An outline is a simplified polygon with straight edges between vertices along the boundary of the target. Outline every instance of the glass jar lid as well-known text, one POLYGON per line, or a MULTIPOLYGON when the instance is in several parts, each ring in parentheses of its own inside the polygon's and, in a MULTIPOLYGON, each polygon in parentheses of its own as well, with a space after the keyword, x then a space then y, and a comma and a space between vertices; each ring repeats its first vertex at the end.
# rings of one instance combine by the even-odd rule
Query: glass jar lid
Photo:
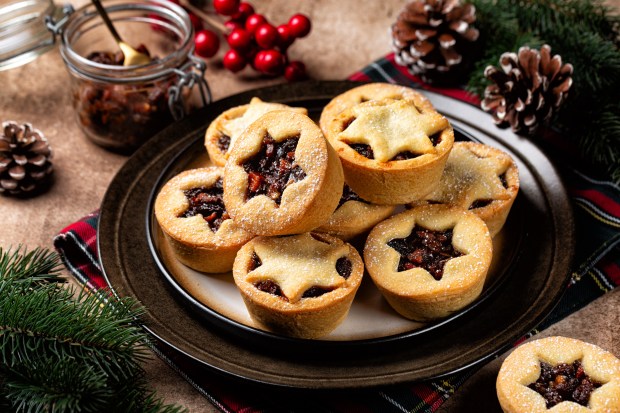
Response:
POLYGON ((54 46, 54 34, 48 30, 45 20, 47 16, 58 17, 62 14, 62 8, 55 6, 52 0, 0 0, 0 71, 20 66, 33 60, 54 46))

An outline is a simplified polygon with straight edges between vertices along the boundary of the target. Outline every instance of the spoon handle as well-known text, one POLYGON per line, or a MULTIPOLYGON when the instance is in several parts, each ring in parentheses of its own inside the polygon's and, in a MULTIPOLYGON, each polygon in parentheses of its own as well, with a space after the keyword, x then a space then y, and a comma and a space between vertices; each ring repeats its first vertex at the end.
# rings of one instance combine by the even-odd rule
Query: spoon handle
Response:
POLYGON ((91 0, 97 9, 101 17, 113 36, 117 43, 119 43, 122 41, 107 13, 99 0, 91 0))

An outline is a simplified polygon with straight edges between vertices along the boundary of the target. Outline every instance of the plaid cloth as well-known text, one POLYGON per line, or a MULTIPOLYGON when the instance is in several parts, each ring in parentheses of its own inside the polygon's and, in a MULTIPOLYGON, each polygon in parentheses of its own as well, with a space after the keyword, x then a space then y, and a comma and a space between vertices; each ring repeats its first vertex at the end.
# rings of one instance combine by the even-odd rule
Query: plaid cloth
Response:
MULTIPOLYGON (((247 413, 280 410, 286 405, 285 411, 380 412, 433 412, 458 389, 461 384, 475 372, 475 368, 433 381, 400 384, 356 392, 316 392, 310 397, 278 390, 257 389, 247 384, 229 381, 196 364, 164 343, 154 342, 153 349, 159 356, 190 383, 214 405, 223 412, 242 412, 247 413)), ((556 149, 546 151, 559 157, 553 161, 558 165, 574 206, 577 238, 575 263, 570 284, 557 307, 527 338, 582 307, 620 284, 620 187, 610 182, 592 179, 565 161, 572 158, 562 153, 561 159, 551 138, 546 144, 556 149)), ((96 243, 98 211, 63 229, 55 238, 54 244, 70 272, 87 288, 98 289, 106 286, 99 264, 96 243)), ((435 89, 423 84, 394 62, 393 55, 387 55, 349 78, 361 81, 377 81, 404 84, 430 90, 477 105, 479 100, 460 89, 435 89)))

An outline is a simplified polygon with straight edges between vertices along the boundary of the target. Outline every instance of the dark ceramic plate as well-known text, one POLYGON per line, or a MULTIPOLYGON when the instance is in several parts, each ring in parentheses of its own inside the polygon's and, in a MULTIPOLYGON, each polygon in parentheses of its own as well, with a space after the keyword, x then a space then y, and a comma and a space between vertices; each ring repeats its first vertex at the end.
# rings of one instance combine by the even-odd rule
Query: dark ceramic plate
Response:
POLYGON ((567 283, 574 245, 574 231, 571 207, 557 172, 547 158, 529 141, 495 127, 488 116, 473 106, 425 91, 437 109, 449 118, 461 139, 471 139, 497 147, 511 154, 517 163, 520 171, 521 189, 506 226, 500 235, 500 254, 496 255, 494 275, 477 303, 445 321, 404 332, 350 340, 303 340, 286 338, 248 326, 206 306, 178 282, 160 255, 152 219, 151 202, 160 185, 176 173, 191 166, 203 150, 202 141, 206 127, 221 112, 231 107, 247 103, 255 95, 267 101, 277 101, 318 111, 334 96, 358 84, 348 82, 310 82, 270 87, 247 92, 224 99, 159 134, 130 158, 111 183, 102 203, 98 239, 101 261, 106 276, 116 295, 136 297, 146 308, 143 324, 149 332, 205 366, 230 375, 260 383, 297 388, 347 388, 388 384, 406 381, 427 379, 451 373, 488 359, 529 331, 547 315, 558 301, 567 283))

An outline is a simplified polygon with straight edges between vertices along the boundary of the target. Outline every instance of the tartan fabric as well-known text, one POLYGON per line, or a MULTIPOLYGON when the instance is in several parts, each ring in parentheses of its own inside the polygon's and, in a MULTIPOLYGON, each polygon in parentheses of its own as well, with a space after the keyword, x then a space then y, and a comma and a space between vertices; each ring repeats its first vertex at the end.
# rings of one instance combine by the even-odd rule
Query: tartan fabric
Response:
MULTIPOLYGON (((282 390, 258 388, 217 375, 199 366, 164 343, 153 342, 153 351, 190 383, 215 406, 223 412, 248 413, 281 410, 284 405, 287 411, 373 412, 434 412, 475 372, 475 367, 437 380, 388 386, 362 391, 316 392, 310 397, 292 394, 282 390)), ((571 280, 560 302, 546 319, 523 339, 533 335, 582 307, 620 284, 620 187, 610 182, 594 179, 574 168, 567 160, 574 159, 574 153, 567 157, 555 144, 563 141, 551 138, 546 143, 555 150, 545 150, 549 156, 553 153, 574 206, 577 238, 576 255, 571 280)), ((96 238, 98 210, 67 227, 55 237, 54 244, 64 263, 77 280, 90 289, 99 289, 106 286, 98 261, 96 238)), ((395 64, 392 53, 351 76, 351 80, 399 83, 434 91, 476 105, 480 104, 478 98, 458 89, 437 89, 423 84, 403 68, 395 64)))

